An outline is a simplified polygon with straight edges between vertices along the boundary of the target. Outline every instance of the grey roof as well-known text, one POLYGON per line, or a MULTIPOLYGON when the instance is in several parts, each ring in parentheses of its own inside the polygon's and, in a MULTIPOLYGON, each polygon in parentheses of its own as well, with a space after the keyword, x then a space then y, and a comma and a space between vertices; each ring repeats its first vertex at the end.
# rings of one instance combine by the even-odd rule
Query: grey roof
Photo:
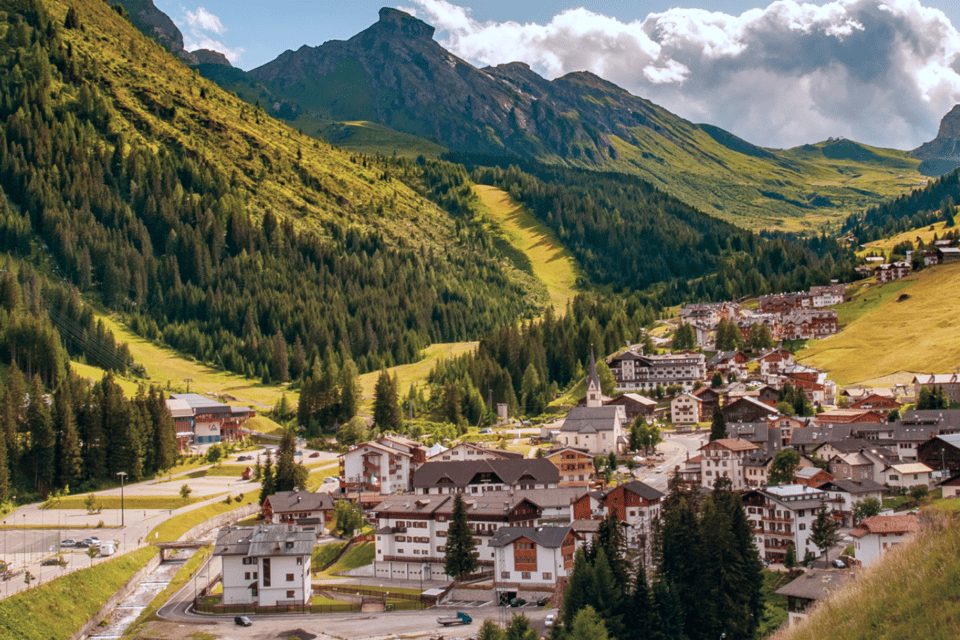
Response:
MULTIPOLYGON (((655 501, 665 496, 665 494, 654 488, 640 481, 631 481, 621 485, 625 489, 649 501, 655 501)), ((614 487, 607 490, 603 495, 606 496, 618 487, 614 487)))
POLYGON ((903 416, 901 420, 901 424, 910 424, 917 425, 921 424, 936 425, 943 427, 960 428, 960 410, 954 409, 952 410, 912 410, 904 412, 903 416))
POLYGON ((708 363, 708 366, 714 366, 719 363, 723 361, 730 360, 734 359, 740 352, 739 350, 735 350, 731 351, 719 351, 712 357, 708 363))
POLYGON ((170 398, 176 399, 186 402, 195 413, 232 413, 231 407, 198 394, 191 393, 185 394, 170 394, 170 398))
POLYGON ((752 452, 745 457, 742 464, 746 467, 765 467, 771 463, 774 456, 762 449, 758 451, 752 452))
POLYGON ((598 431, 610 431, 615 429, 618 412, 617 406, 604 406, 602 407, 574 407, 567 415, 561 428, 565 432, 594 433, 598 431))
POLYGON ((893 438, 894 442, 922 442, 927 440, 939 433, 939 427, 928 425, 919 425, 905 424, 898 422, 895 426, 893 438))
POLYGON ((818 488, 825 491, 829 491, 833 487, 844 492, 856 495, 868 493, 872 493, 885 490, 885 487, 871 479, 865 478, 858 482, 848 479, 837 478, 819 486, 818 488))
POLYGON ((500 527, 488 543, 491 548, 503 547, 522 537, 530 540, 539 546, 550 548, 559 548, 572 529, 568 526, 561 527, 551 526, 541 527, 500 527))
POLYGON ((955 447, 960 448, 960 434, 949 434, 945 435, 939 435, 935 437, 955 447))
POLYGON ((852 576, 846 572, 822 570, 813 570, 809 573, 805 574, 776 591, 778 595, 797 597, 809 600, 819 600, 830 592, 842 587, 852 576))
POLYGON ((332 510, 336 507, 333 500, 329 493, 312 493, 304 491, 286 491, 272 494, 267 498, 274 513, 313 511, 321 510, 322 511, 332 510))
POLYGON ((253 527, 233 527, 221 529, 215 544, 214 555, 233 555, 250 557, 309 556, 312 552, 314 541, 314 532, 304 531, 298 527, 286 524, 261 524, 253 527))
POLYGON ((534 482, 540 484, 555 484, 559 482, 559 469, 548 459, 525 458, 521 459, 499 459, 427 462, 414 471, 413 482, 414 488, 427 488, 445 484, 451 484, 459 489, 478 482, 480 474, 491 474, 503 484, 514 485, 527 474, 534 482))
POLYGON ((469 494, 464 496, 474 498, 480 501, 490 500, 496 502, 502 502, 511 496, 518 498, 525 498, 542 509, 568 507, 574 501, 578 499, 588 492, 585 487, 561 487, 554 488, 531 490, 491 491, 485 491, 482 496, 478 494, 469 494))
POLYGON ((829 442, 831 443, 839 441, 849 437, 851 429, 849 425, 840 424, 829 428, 825 428, 807 427, 793 430, 791 437, 791 444, 799 446, 812 445, 818 445, 829 442))

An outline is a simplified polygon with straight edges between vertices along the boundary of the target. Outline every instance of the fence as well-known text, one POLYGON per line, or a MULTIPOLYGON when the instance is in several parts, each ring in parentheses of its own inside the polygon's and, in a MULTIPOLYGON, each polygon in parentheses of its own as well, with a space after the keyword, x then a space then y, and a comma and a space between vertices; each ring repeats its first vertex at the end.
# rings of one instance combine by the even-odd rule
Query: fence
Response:
POLYGON ((312 614, 323 613, 348 613, 361 611, 361 603, 327 604, 323 605, 306 604, 274 606, 230 605, 201 603, 195 606, 196 612, 211 614, 228 614, 233 615, 244 614, 261 615, 291 613, 312 614))
POLYGON ((420 594, 402 593, 391 592, 389 589, 372 589, 357 587, 334 585, 326 585, 322 584, 313 586, 314 594, 324 591, 332 593, 336 593, 351 594, 391 600, 399 600, 421 602, 422 598, 420 594))

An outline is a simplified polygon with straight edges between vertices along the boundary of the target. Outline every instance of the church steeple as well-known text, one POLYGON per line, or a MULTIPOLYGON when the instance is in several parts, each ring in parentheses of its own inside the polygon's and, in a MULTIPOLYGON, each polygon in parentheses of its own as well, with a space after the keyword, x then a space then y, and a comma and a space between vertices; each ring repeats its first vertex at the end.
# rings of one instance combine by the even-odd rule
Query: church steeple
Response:
POLYGON ((593 347, 591 344, 590 366, 587 384, 587 388, 586 407, 599 407, 603 406, 602 399, 602 391, 599 377, 596 366, 596 362, 593 347))

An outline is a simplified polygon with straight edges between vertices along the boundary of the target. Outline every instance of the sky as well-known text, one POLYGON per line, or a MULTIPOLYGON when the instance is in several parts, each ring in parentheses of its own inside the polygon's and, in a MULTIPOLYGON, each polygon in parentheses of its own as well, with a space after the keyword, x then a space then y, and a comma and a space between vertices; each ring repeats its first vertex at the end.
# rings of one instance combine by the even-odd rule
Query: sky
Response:
POLYGON ((912 149, 936 136, 940 120, 960 98, 960 2, 944 0, 870 0, 798 1, 714 0, 704 9, 682 0, 585 1, 545 0, 530 3, 494 0, 198 0, 155 0, 156 6, 169 15, 183 32, 186 49, 209 48, 223 52, 235 66, 248 70, 266 64, 285 50, 348 39, 377 21, 377 11, 384 5, 408 11, 436 28, 435 41, 476 67, 522 61, 549 80, 578 70, 592 72, 691 121, 719 126, 757 145, 785 148, 838 136, 881 147, 912 149))

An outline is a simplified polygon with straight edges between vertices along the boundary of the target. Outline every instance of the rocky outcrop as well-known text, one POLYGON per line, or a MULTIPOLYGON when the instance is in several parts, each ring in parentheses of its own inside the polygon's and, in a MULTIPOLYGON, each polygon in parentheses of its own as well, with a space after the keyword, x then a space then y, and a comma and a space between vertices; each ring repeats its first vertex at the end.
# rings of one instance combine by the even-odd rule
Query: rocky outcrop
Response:
POLYGON ((919 170, 926 175, 937 176, 950 172, 960 165, 960 105, 956 105, 942 118, 937 136, 932 141, 925 143, 911 153, 922 161, 919 170))
POLYGON ((214 64, 232 66, 225 56, 221 53, 206 49, 200 49, 192 52, 185 50, 183 37, 180 31, 168 15, 158 9, 154 4, 153 0, 118 0, 130 16, 132 23, 143 33, 157 42, 166 49, 190 64, 214 64))
POLYGON ((576 73, 549 82, 524 63, 514 63, 478 69, 442 48, 433 38, 435 28, 402 11, 386 8, 379 12, 379 21, 347 41, 331 41, 322 45, 285 52, 275 60, 249 73, 274 94, 299 105, 307 113, 336 120, 370 120, 407 133, 431 138, 448 147, 472 153, 511 154, 540 159, 560 158, 586 165, 599 165, 617 153, 611 136, 633 141, 635 127, 648 127, 665 135, 678 128, 695 126, 591 73, 576 73))

